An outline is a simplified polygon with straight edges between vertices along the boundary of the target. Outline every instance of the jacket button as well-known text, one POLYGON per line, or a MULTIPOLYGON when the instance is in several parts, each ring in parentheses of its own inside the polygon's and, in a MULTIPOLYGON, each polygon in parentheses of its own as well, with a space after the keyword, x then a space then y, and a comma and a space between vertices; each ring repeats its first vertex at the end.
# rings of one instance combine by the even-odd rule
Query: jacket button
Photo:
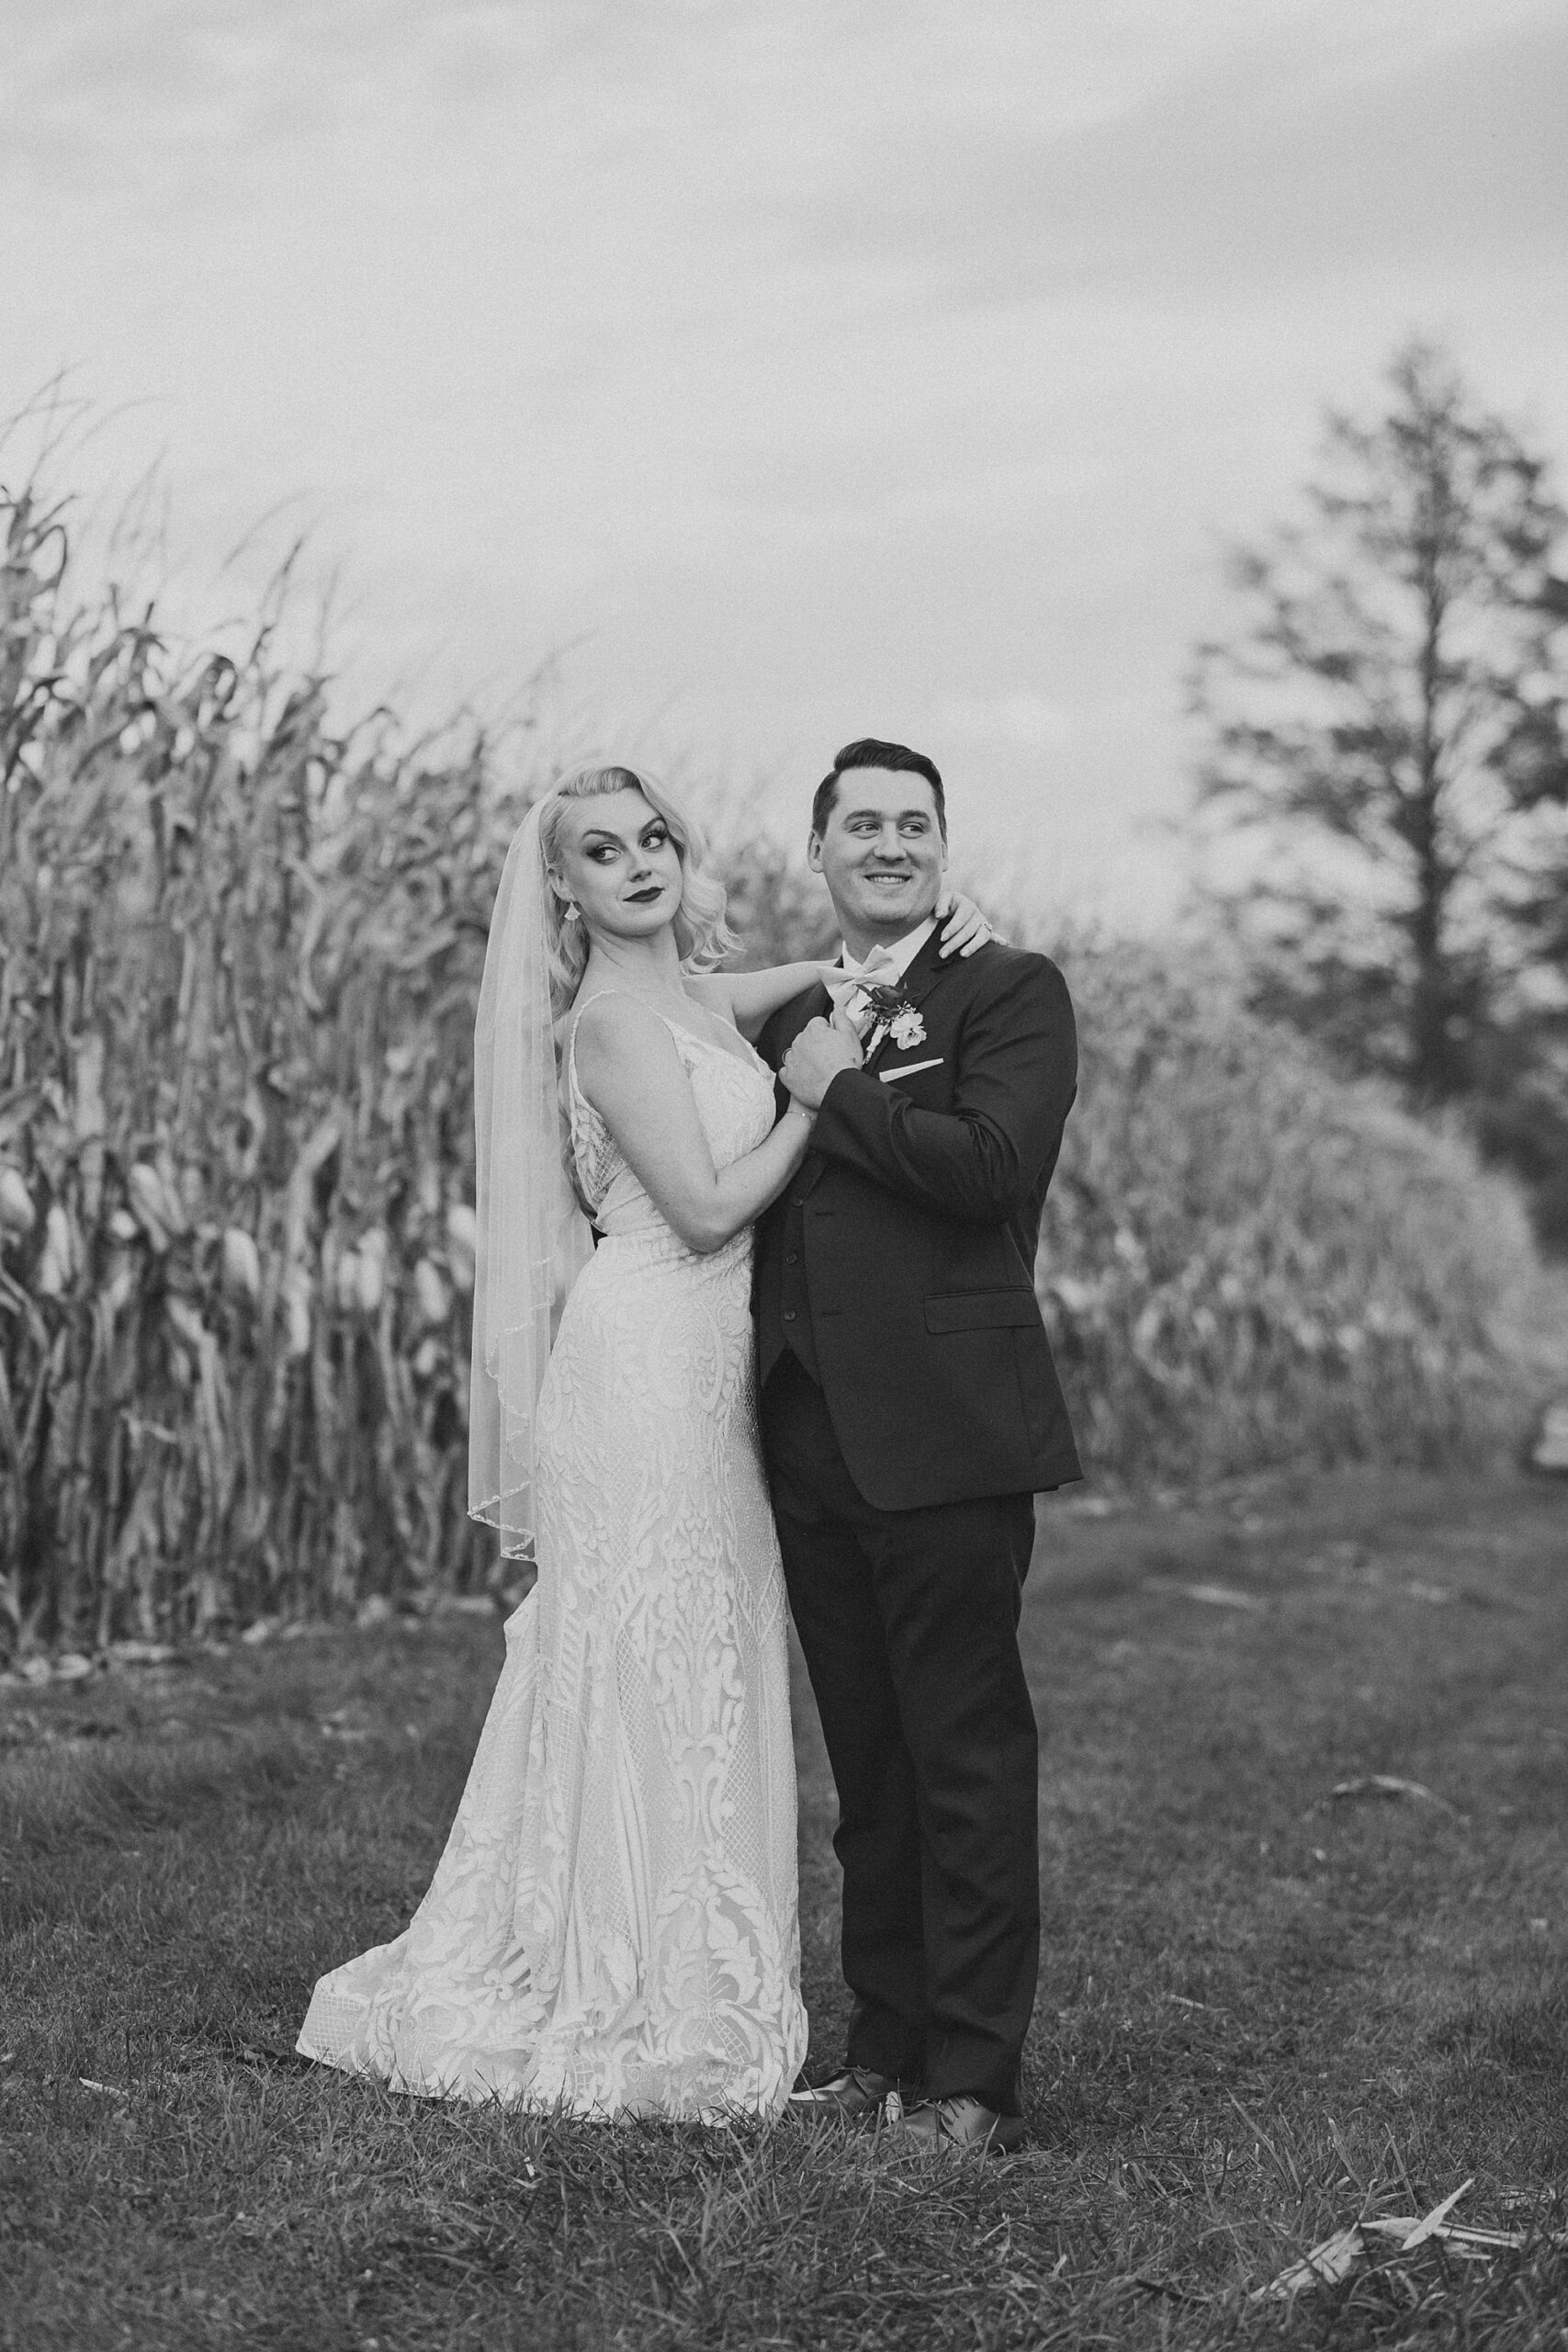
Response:
POLYGON ((787 1309, 784 1311, 783 1319, 786 1324, 796 1319, 795 1311, 787 1309))
POLYGON ((793 1251, 786 1253, 786 1264, 794 1265, 798 1262, 798 1253, 793 1251))
POLYGON ((805 1204, 804 1195, 792 1196, 791 1206, 796 1208, 803 1208, 805 1204))

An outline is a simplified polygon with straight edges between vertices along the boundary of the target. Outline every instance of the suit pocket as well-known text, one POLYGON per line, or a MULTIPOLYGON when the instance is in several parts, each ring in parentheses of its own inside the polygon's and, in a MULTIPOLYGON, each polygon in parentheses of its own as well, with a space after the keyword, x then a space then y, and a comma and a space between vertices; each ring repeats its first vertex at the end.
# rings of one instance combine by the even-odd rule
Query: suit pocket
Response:
POLYGON ((1032 1291, 1020 1287, 931 1295, 925 1300, 926 1328, 931 1334, 950 1333, 986 1329, 1030 1327, 1041 1324, 1040 1312, 1032 1291))

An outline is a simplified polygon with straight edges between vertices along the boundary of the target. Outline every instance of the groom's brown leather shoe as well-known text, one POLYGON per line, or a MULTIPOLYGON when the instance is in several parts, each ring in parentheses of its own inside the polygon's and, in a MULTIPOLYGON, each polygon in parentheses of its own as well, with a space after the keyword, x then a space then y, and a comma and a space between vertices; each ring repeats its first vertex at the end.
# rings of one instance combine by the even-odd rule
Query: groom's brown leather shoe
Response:
POLYGON ((1023 2117, 998 2114, 974 2096, 961 2095, 927 2103, 907 2112, 892 2143, 896 2147, 907 2142, 928 2152, 987 2157, 1011 2153, 1023 2143, 1027 2129, 1023 2117))
POLYGON ((898 2089, 897 2078, 852 2064, 815 2088, 803 2088, 791 2093, 787 2112, 795 2119, 809 2121, 855 2122, 877 2114, 889 2095, 898 2089))

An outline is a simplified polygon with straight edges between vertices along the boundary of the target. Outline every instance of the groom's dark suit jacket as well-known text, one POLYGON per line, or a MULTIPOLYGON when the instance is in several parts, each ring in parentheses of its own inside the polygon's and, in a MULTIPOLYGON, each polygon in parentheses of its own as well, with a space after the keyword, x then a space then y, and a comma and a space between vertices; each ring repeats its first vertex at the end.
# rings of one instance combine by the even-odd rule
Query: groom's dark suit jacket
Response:
MULTIPOLYGON (((1042 1211, 1076 1086, 1076 1034, 1063 976, 1046 957, 991 942, 969 958, 939 959, 939 930, 923 945, 906 973, 901 994, 918 1008, 926 1035, 905 1048, 886 1038, 863 1069, 840 1073, 828 1089, 802 1170, 758 1227, 754 1283, 761 1387, 788 1345, 820 1384, 847 1467, 866 1501, 891 1510, 1055 1487, 1082 1475, 1032 1281, 1042 1211)), ((806 1021, 831 1011, 827 992, 817 986, 771 1018, 758 1046, 774 1069, 806 1021)))

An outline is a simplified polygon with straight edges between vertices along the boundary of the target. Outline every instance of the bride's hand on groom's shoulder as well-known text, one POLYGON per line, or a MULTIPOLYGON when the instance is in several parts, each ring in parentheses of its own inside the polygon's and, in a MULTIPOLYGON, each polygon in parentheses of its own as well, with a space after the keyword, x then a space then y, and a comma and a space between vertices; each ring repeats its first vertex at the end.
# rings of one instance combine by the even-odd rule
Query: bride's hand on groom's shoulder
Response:
POLYGON ((939 944, 940 958, 945 960, 956 955, 965 958, 998 936, 985 914, 972 899, 949 889, 939 902, 935 913, 943 925, 939 944))

